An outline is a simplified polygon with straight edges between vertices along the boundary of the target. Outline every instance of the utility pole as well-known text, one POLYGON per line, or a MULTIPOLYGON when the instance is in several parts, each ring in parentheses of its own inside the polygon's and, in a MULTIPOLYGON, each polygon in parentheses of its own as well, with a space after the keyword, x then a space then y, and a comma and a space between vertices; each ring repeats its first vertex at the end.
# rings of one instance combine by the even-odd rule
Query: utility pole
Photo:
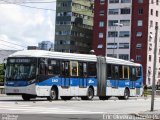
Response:
POLYGON ((114 44, 113 53, 113 57, 116 57, 114 56, 115 52, 115 40, 118 35, 118 32, 116 35, 117 30, 116 29, 117 26, 122 27, 124 25, 119 23, 115 23, 113 24, 115 28, 114 33, 114 44))
POLYGON ((154 111, 154 101, 156 89, 155 86, 155 80, 156 72, 156 68, 157 54, 157 41, 158 31, 158 27, 156 24, 155 29, 155 35, 154 44, 155 42, 154 49, 154 59, 153 72, 153 77, 152 86, 152 90, 151 103, 151 111, 154 111))

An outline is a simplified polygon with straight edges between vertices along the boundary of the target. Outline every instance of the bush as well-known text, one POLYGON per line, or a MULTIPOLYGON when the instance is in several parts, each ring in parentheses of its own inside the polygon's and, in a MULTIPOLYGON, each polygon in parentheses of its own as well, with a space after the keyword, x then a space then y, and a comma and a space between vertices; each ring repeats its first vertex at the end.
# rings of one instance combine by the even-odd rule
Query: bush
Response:
POLYGON ((0 85, 2 86, 4 83, 4 78, 3 80, 4 74, 3 64, 0 64, 0 85))

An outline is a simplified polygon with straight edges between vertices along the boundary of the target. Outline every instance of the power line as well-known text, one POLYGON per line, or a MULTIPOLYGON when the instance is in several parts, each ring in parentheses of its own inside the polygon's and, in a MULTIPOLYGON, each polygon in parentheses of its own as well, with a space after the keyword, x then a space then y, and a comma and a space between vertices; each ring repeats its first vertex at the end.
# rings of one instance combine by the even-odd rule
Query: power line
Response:
MULTIPOLYGON (((11 46, 7 45, 1 43, 1 45, 11 48, 11 46)), ((12 46, 12 48, 16 48, 14 49, 19 50, 17 48, 12 46)))
POLYGON ((18 46, 25 48, 26 48, 28 47, 24 46, 14 43, 0 39, 0 41, 1 41, 12 44, 18 46))
POLYGON ((4 1, 4 2, 17 5, 30 8, 37 9, 45 10, 56 11, 56 10, 44 8, 38 7, 34 7, 26 5, 15 3, 13 3, 3 0, 0 1, 4 1))
MULTIPOLYGON (((55 12, 57 10, 45 8, 38 7, 35 7, 27 5, 23 5, 26 3, 19 4, 21 3, 17 3, 9 2, 4 0, 0 0, 1 1, 5 2, 5 3, 17 5, 29 8, 35 9, 48 10, 46 11, 50 10, 48 11, 54 11, 55 12)), ((85 12, 89 10, 82 10, 80 11, 74 11, 77 12, 85 12)), ((49 2, 52 3, 57 1, 51 1, 53 2, 49 2)), ((65 2, 67 1, 62 0, 62 3, 64 1, 65 2)), ((33 2, 29 2, 27 3, 31 3, 33 2)), ((44 2, 42 3, 46 3, 48 2, 44 2)), ((80 1, 82 0, 77 0, 80 1)), ((1 3, 0 2, 0 4, 1 4, 1 3)))

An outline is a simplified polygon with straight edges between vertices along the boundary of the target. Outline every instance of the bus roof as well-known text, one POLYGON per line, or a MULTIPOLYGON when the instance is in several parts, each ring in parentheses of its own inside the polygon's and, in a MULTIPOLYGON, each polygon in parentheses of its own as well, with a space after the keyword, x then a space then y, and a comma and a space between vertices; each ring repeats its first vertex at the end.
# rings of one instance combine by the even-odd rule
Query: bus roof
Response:
MULTIPOLYGON (((51 58, 60 59, 73 60, 86 61, 95 62, 97 61, 97 57, 96 55, 86 54, 82 54, 70 53, 54 52, 42 50, 25 50, 23 51, 19 51, 9 56, 10 57, 36 57, 41 58, 39 57, 46 58, 51 58)), ((110 57, 106 57, 106 61, 107 63, 118 64, 128 65, 135 66, 141 66, 140 64, 129 61, 124 60, 110 57)))
POLYGON ((70 53, 56 52, 41 50, 25 50, 23 51, 19 51, 9 56, 10 57, 40 57, 49 58, 64 59, 76 60, 91 61, 96 62, 96 60, 97 60, 95 55, 83 54, 70 53))

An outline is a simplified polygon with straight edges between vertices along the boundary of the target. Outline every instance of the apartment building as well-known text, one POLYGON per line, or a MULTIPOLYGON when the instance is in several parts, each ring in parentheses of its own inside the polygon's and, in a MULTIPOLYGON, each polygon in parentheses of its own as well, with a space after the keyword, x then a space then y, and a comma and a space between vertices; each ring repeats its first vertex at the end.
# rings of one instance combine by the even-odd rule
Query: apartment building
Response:
MULTIPOLYGON (((155 27, 160 25, 160 0, 95 0, 94 7, 94 26, 93 37, 92 48, 95 52, 96 56, 97 55, 109 56, 127 60, 132 60, 143 65, 144 83, 150 86, 152 85, 153 75, 154 53, 155 44, 154 39, 155 41, 156 32, 155 27)), ((160 39, 160 31, 158 28, 157 33, 157 43, 156 74, 156 84, 160 84, 160 43, 159 45, 160 39)))
POLYGON ((56 18, 55 37, 55 51, 63 52, 78 53, 89 53, 89 52, 91 49, 91 44, 93 32, 93 16, 92 1, 90 0, 57 0, 56 13, 56 18))

